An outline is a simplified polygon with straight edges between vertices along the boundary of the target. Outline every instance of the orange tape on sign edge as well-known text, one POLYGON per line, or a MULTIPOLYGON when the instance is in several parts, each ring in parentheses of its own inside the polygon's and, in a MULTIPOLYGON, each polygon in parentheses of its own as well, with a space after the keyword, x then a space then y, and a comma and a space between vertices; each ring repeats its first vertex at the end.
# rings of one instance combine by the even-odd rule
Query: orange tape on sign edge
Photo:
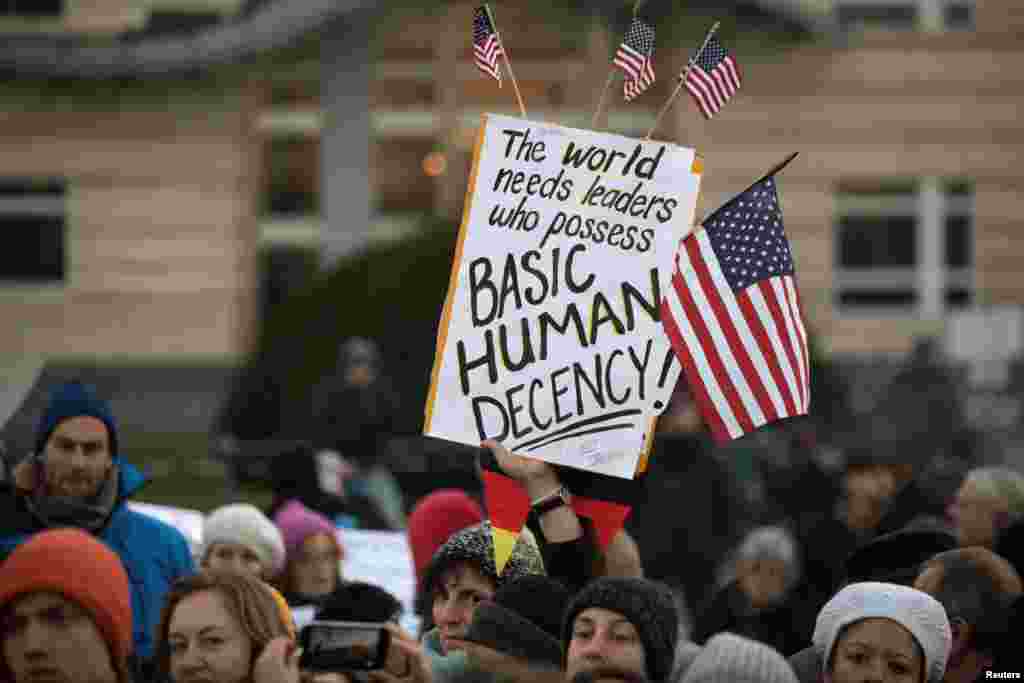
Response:
POLYGON ((438 387, 440 370, 445 350, 453 303, 458 281, 458 275, 461 265, 464 243, 468 225, 479 167, 480 154, 487 124, 487 113, 481 116, 481 124, 474 147, 472 165, 464 202, 464 209, 449 281, 448 291, 439 328, 434 364, 431 376, 431 383, 425 410, 424 433, 429 433, 432 420, 433 409, 438 387))
POLYGON ((647 433, 642 451, 638 460, 634 473, 634 478, 639 475, 644 473, 648 468, 650 452, 653 446, 656 425, 660 415, 652 417, 649 421, 647 433))
POLYGON ((695 155, 691 167, 691 172, 698 175, 702 175, 704 168, 704 164, 703 157, 700 155, 695 153, 695 155))

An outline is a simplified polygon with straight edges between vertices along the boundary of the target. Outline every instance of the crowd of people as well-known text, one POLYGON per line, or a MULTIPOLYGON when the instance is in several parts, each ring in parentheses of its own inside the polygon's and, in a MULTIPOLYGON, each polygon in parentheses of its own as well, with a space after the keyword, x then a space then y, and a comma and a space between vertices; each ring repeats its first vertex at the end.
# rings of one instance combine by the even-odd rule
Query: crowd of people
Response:
MULTIPOLYGON (((119 452, 117 423, 108 404, 82 383, 73 382, 56 387, 38 426, 33 454, 11 468, 0 488, 0 683, 578 683, 613 680, 628 683, 867 683, 965 683, 1024 675, 1018 641, 1024 640, 1024 475, 1006 467, 977 467, 963 477, 947 507, 924 493, 921 471, 904 463, 850 456, 837 479, 841 494, 825 508, 797 519, 751 524, 701 590, 680 590, 685 581, 645 572, 643 535, 633 525, 602 546, 589 522, 565 502, 562 470, 489 441, 482 444, 506 474, 519 482, 535 506, 502 571, 495 564, 492 529, 483 506, 463 489, 439 488, 414 503, 403 521, 417 582, 418 634, 399 626, 404 605, 383 586, 345 579, 345 533, 315 487, 293 485, 309 453, 288 453, 277 463, 275 498, 269 509, 234 501, 207 514, 200 547, 191 548, 179 531, 126 505, 145 483, 142 474, 119 452), (298 611, 312 610, 315 622, 381 623, 389 635, 387 655, 368 670, 324 670, 306 665, 298 611)), ((670 553, 680 575, 705 555, 705 548, 679 546, 670 553)))

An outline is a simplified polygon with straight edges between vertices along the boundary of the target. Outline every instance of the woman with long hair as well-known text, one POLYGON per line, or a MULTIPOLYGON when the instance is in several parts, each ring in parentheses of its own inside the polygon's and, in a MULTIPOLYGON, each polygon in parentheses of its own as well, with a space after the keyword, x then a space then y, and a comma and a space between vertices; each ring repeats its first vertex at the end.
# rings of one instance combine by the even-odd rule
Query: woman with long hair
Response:
POLYGON ((268 586, 257 578, 240 572, 205 571, 176 583, 166 600, 158 633, 158 666, 162 675, 175 683, 297 683, 299 679, 298 660, 294 637, 286 616, 268 586))

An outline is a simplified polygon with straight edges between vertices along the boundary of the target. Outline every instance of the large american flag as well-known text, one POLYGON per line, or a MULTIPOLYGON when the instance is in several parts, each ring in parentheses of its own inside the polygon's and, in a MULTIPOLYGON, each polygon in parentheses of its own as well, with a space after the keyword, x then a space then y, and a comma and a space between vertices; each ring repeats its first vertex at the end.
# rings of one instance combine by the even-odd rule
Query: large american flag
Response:
POLYGON ((721 443, 741 436, 770 422, 807 413, 810 401, 808 340, 802 318, 791 250, 785 235, 773 173, 763 178, 709 217, 703 225, 681 241, 672 275, 672 288, 662 302, 662 324, 686 373, 689 386, 714 437, 721 443))
POLYGON ((652 61, 655 39, 654 28, 639 18, 635 17, 613 59, 613 64, 621 69, 625 74, 624 95, 626 101, 630 101, 646 90, 656 80, 652 61))
POLYGON ((503 50, 486 5, 476 7, 474 14, 473 35, 474 61, 476 65, 484 74, 489 76, 501 83, 501 76, 498 63, 498 59, 503 55, 503 50))
POLYGON ((741 86, 741 78, 739 66, 735 60, 724 48, 713 34, 696 59, 681 75, 685 82, 685 87, 695 100, 705 118, 710 119, 719 111, 741 86))

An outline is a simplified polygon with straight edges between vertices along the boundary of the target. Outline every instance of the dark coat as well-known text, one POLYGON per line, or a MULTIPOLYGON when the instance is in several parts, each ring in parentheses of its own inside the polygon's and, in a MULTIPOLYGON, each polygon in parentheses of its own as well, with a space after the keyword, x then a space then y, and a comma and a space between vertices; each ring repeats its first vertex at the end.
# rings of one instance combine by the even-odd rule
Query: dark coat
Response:
POLYGON ((715 634, 726 631, 753 639, 773 647, 785 656, 789 656, 807 644, 810 635, 798 632, 796 612, 788 602, 753 610, 747 597, 734 581, 716 592, 696 614, 693 638, 695 642, 702 644, 715 634))
POLYGON ((828 601, 844 581, 846 559, 869 537, 851 530, 844 522, 839 519, 832 509, 816 518, 812 517, 803 519, 799 533, 804 578, 799 590, 806 600, 808 609, 816 615, 818 610, 828 601))
POLYGON ((747 512, 743 496, 732 473, 715 458, 711 441, 705 435, 665 435, 655 438, 643 492, 626 523, 628 530, 638 544, 646 576, 682 587, 689 605, 699 604, 712 589, 715 571, 729 549, 735 545, 742 525, 746 522, 747 512))
POLYGON ((936 500, 924 490, 921 484, 916 480, 912 480, 898 491, 889 503, 877 529, 877 534, 882 535, 894 532, 902 529, 919 517, 928 517, 941 519, 945 518, 945 501, 936 500))

